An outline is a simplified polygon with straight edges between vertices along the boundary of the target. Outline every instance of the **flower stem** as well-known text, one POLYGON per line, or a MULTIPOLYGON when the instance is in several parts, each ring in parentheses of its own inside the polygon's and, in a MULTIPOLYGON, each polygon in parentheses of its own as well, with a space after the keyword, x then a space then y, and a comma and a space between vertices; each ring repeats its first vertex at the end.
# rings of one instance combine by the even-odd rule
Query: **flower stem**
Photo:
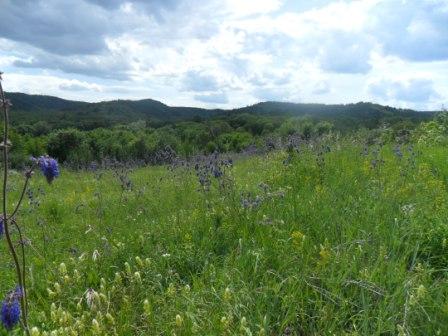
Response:
MULTIPOLYGON (((3 110, 4 122, 3 147, 3 162, 4 166, 3 177, 2 203, 4 227, 5 235, 10 252, 14 261, 15 266, 18 280, 18 284, 23 293, 21 297, 21 306, 23 311, 26 312, 25 295, 25 291, 23 287, 23 276, 17 254, 11 239, 9 228, 9 224, 7 214, 7 192, 8 170, 8 128, 9 124, 8 111, 8 106, 1 83, 0 81, 0 97, 3 110)), ((25 313, 22 318, 23 323, 26 335, 30 335, 30 334, 25 313)))

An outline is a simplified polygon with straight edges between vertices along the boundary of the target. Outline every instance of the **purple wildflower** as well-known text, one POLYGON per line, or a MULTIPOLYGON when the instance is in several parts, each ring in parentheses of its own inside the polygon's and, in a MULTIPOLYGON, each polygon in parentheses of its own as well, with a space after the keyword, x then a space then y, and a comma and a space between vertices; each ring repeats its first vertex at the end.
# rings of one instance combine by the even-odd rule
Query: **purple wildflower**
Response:
POLYGON ((59 171, 58 164, 57 160, 56 160, 52 158, 47 155, 48 156, 42 156, 36 159, 34 157, 33 159, 39 166, 43 174, 46 178, 48 182, 48 183, 52 183, 53 179, 59 176, 59 171))
POLYGON ((1 238, 4 232, 4 222, 2 217, 0 217, 0 236, 1 238))
POLYGON ((0 313, 1 317, 1 321, 3 325, 7 330, 11 330, 20 320, 21 312, 19 300, 22 296, 22 289, 18 286, 14 291, 8 293, 5 299, 2 304, 1 312, 0 313))

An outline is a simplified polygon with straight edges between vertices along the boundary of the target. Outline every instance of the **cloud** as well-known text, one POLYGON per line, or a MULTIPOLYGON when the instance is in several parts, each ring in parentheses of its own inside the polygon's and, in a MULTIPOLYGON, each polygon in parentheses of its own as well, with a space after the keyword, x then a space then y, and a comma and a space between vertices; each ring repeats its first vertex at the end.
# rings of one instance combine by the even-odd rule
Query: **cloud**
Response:
POLYGON ((392 54, 413 61, 432 61, 448 59, 448 2, 445 0, 438 0, 400 1, 394 0, 392 1, 384 1, 376 7, 372 13, 373 23, 369 33, 376 37, 383 47, 386 54, 392 54))
POLYGON ((319 95, 323 95, 329 93, 331 90, 331 88, 328 82, 321 81, 315 85, 312 91, 313 94, 319 95))
POLYGON ((225 104, 229 102, 228 98, 226 93, 222 92, 217 92, 219 93, 202 94, 193 96, 195 97, 193 98, 198 101, 206 103, 221 104, 225 104))
POLYGON ((183 89, 187 91, 194 91, 198 92, 211 91, 215 91, 219 89, 219 85, 218 82, 214 76, 207 74, 195 71, 189 71, 184 75, 183 82, 183 89))
POLYGON ((253 91, 255 97, 262 101, 286 101, 288 100, 289 94, 285 88, 273 87, 261 87, 263 88, 258 88, 253 91))
POLYGON ((372 83, 368 87, 370 94, 387 101, 399 101, 413 103, 428 103, 431 99, 440 97, 436 90, 434 88, 434 83, 428 79, 420 79, 416 78, 403 81, 391 81, 383 79, 372 83))
POLYGON ((0 20, 0 36, 16 41, 23 42, 41 49, 60 55, 82 54, 94 54, 106 49, 104 37, 115 31, 116 22, 113 22, 111 13, 81 1, 62 1, 52 0, 40 1, 24 0, 20 1, 4 0, 2 4, 2 20, 0 20))
POLYGON ((87 76, 107 79, 122 80, 127 80, 131 78, 129 72, 132 68, 125 58, 120 57, 120 55, 102 56, 91 56, 89 55, 73 57, 64 57, 57 55, 42 53, 38 53, 36 56, 28 60, 18 60, 14 61, 13 65, 20 68, 34 68, 58 70, 66 73, 79 74, 87 76))
POLYGON ((264 14, 276 11, 280 8, 282 4, 282 0, 259 0, 255 3, 251 1, 231 0, 225 0, 224 3, 228 12, 234 16, 241 17, 250 16, 258 14, 264 14))
POLYGON ((367 38, 355 34, 339 33, 338 34, 334 33, 328 38, 320 39, 322 46, 319 51, 320 52, 319 59, 321 68, 325 71, 339 73, 366 73, 372 68, 369 62, 370 58, 370 53, 373 47, 371 42, 369 42, 367 38))
POLYGON ((393 102, 419 100, 437 104, 442 102, 431 90, 442 93, 448 91, 448 4, 446 0, 364 0, 360 1, 334 0, 297 1, 293 0, 262 0, 256 1, 222 0, 0 0, 3 19, 0 23, 0 64, 5 71, 21 75, 22 87, 27 87, 26 76, 50 76, 60 79, 46 88, 54 93, 96 100, 111 97, 135 97, 144 98, 148 95, 176 105, 194 104, 202 106, 219 103, 231 107, 260 100, 285 100, 347 102, 365 100, 374 97, 393 102), (101 93, 95 89, 71 80, 101 84, 101 93), (424 78, 432 82, 412 82, 412 78, 424 78), (380 78, 392 78, 379 85, 380 78), (126 86, 127 92, 113 89, 126 86))
POLYGON ((66 82, 62 83, 59 85, 59 89, 65 91, 92 91, 101 92, 102 90, 100 86, 96 84, 86 83, 87 82, 73 81, 69 81, 71 82, 66 82))

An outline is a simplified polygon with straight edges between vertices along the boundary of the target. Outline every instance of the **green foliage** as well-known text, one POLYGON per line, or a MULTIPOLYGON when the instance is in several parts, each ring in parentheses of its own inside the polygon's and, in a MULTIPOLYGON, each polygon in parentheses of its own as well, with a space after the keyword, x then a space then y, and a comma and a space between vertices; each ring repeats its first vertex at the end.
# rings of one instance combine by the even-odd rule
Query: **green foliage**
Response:
POLYGON ((423 122, 413 135, 417 142, 421 143, 430 144, 444 144, 448 143, 448 112, 442 112, 437 114, 434 120, 424 123, 423 122))
POLYGON ((315 121, 330 121, 336 130, 346 132, 360 127, 375 128, 384 123, 393 124, 406 120, 414 124, 432 118, 434 114, 429 112, 421 113, 410 110, 395 109, 391 107, 368 103, 362 103, 343 105, 299 104, 272 102, 266 102, 232 110, 213 110, 185 107, 172 107, 150 99, 135 101, 120 100, 95 103, 89 103, 70 101, 54 97, 30 95, 18 93, 7 93, 8 98, 14 103, 13 118, 14 125, 19 126, 27 133, 33 132, 37 135, 48 133, 48 129, 58 129, 72 127, 83 130, 89 130, 136 122, 144 122, 149 127, 159 128, 168 122, 172 123, 189 120, 199 123, 215 118, 223 118, 229 120, 233 128, 243 127, 247 131, 254 135, 261 135, 266 131, 270 132, 277 128, 284 119, 291 117, 308 117, 315 121))
POLYGON ((57 158, 62 161, 66 161, 68 159, 76 158, 80 156, 82 152, 85 148, 84 143, 84 139, 83 134, 79 131, 75 129, 66 129, 57 131, 49 135, 47 146, 48 154, 53 157, 57 158))
MULTIPOLYGON (((87 164, 91 161, 112 158, 120 160, 139 160, 148 161, 158 151, 169 146, 182 156, 189 156, 201 153, 210 153, 216 150, 238 152, 250 145, 263 143, 262 139, 277 137, 285 138, 291 135, 300 135, 304 140, 321 136, 330 132, 351 133, 361 128, 375 130, 386 124, 390 132, 386 141, 392 141, 398 137, 409 137, 417 123, 432 117, 432 113, 422 113, 366 103, 343 105, 297 104, 268 102, 229 111, 211 110, 183 107, 170 107, 154 100, 126 101, 121 100, 97 103, 74 102, 52 97, 12 93, 7 95, 14 103, 14 115, 15 145, 12 152, 13 165, 18 167, 23 165, 30 155, 50 154, 62 162, 68 161, 79 164, 87 164)), ((443 141, 445 129, 439 116, 435 121, 426 123, 419 129, 421 142, 443 141)))

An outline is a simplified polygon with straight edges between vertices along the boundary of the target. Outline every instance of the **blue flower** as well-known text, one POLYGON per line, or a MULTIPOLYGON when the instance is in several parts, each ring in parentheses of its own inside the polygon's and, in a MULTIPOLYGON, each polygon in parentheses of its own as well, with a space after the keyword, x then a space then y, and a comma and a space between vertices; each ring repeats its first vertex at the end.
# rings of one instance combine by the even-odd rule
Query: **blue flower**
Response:
POLYGON ((1 321, 3 325, 7 330, 11 330, 20 320, 21 312, 19 300, 22 295, 22 291, 20 287, 18 287, 12 292, 8 293, 5 299, 2 304, 1 312, 0 313, 1 317, 1 321))
POLYGON ((2 217, 0 217, 0 236, 1 238, 4 232, 4 222, 2 217))
POLYGON ((46 178, 49 184, 50 183, 55 179, 53 178, 59 177, 59 173, 58 162, 54 159, 48 156, 42 156, 34 160, 39 166, 43 174, 46 178))

